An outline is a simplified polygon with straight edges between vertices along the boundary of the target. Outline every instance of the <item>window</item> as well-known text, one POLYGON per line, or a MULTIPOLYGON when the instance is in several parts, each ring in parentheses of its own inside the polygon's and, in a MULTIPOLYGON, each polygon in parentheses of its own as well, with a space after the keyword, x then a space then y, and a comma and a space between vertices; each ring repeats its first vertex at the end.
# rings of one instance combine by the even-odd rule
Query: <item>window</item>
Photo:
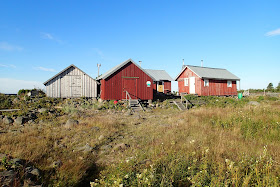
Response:
POLYGON ((227 81, 227 87, 232 87, 232 81, 227 81))
POLYGON ((184 78, 184 86, 188 86, 188 78, 184 78))
POLYGON ((204 87, 209 87, 209 80, 208 79, 204 79, 204 87))

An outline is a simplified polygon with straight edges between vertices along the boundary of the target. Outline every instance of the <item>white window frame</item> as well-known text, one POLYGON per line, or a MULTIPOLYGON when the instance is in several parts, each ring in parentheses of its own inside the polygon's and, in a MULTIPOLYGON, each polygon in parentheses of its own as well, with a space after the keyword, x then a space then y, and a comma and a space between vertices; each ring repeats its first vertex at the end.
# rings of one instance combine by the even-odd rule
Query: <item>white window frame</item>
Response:
POLYGON ((189 79, 188 78, 184 78, 184 86, 189 86, 189 79))
POLYGON ((204 79, 204 87, 209 87, 209 79, 204 79))
POLYGON ((232 87, 232 81, 229 81, 228 79, 227 83, 227 87, 232 87))

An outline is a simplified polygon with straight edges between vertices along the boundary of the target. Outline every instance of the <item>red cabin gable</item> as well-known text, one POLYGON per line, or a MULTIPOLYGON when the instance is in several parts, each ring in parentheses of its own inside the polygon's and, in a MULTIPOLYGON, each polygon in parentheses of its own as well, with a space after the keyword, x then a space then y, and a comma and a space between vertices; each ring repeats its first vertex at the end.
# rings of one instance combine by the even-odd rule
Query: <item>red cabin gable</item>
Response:
POLYGON ((104 100, 118 100, 127 99, 126 93, 128 93, 132 99, 151 100, 153 99, 153 81, 151 77, 140 67, 132 60, 130 59, 110 70, 106 73, 98 78, 101 84, 100 91, 100 98, 104 100))
POLYGON ((237 81, 240 81, 240 79, 225 69, 213 68, 202 67, 196 66, 192 66, 186 65, 188 66, 183 66, 182 70, 178 76, 176 77, 175 81, 178 81, 178 90, 181 95, 182 93, 189 94, 195 94, 201 96, 206 96, 213 95, 220 96, 233 95, 237 95, 237 81))

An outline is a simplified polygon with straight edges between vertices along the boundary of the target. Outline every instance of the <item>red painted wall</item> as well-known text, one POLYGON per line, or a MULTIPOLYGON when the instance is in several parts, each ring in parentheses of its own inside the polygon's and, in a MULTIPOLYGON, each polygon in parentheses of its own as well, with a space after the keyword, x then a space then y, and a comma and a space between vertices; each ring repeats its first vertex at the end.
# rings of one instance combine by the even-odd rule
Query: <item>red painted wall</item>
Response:
MULTIPOLYGON (((171 92, 171 81, 164 81, 164 92, 165 94, 171 92)), ((159 82, 156 82, 152 85, 154 85, 153 88, 155 93, 156 93, 158 88, 157 87, 157 83, 159 82)))
POLYGON ((165 95, 166 93, 170 93, 171 91, 171 81, 165 81, 164 84, 164 91, 165 95))
POLYGON ((153 80, 145 73, 135 65, 131 62, 130 62, 109 77, 104 80, 101 80, 101 99, 106 100, 118 100, 125 99, 125 91, 128 91, 133 99, 138 98, 136 99, 147 100, 153 99, 153 80), (147 87, 146 81, 151 81, 151 86, 147 87), (134 78, 137 77, 139 78, 134 78))
POLYGON ((188 93, 189 95, 189 86, 184 86, 184 78, 195 77, 195 90, 197 95, 202 96, 214 95, 218 96, 227 95, 237 95, 237 86, 236 81, 232 81, 232 87, 227 87, 227 80, 217 80, 209 79, 209 86, 204 86, 204 80, 199 77, 189 69, 187 67, 184 72, 181 74, 177 80, 178 82, 178 87, 179 93, 188 93))

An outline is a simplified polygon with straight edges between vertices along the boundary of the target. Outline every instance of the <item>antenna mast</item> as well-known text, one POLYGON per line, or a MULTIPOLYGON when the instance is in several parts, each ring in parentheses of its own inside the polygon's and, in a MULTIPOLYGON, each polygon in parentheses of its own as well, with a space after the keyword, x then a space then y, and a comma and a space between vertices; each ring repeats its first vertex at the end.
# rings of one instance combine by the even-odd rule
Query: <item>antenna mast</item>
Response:
POLYGON ((98 71, 98 78, 99 76, 99 70, 101 66, 102 65, 97 63, 98 71))

